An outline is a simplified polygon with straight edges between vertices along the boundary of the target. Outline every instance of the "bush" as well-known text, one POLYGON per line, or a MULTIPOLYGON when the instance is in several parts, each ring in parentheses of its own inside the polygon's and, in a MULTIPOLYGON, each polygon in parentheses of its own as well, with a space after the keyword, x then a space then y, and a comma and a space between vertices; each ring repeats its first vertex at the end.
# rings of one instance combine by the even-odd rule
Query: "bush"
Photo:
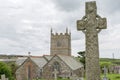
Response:
POLYGON ((5 74, 6 77, 10 79, 8 80, 13 80, 12 76, 12 72, 10 67, 8 66, 6 66, 8 65, 2 62, 0 62, 0 75, 5 74))

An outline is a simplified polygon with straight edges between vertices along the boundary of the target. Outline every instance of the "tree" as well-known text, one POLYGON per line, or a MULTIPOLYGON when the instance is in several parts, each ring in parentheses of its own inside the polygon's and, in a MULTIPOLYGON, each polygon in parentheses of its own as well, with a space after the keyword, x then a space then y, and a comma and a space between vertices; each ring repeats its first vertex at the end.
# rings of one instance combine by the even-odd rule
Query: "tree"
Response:
POLYGON ((18 67, 15 63, 16 62, 7 62, 7 64, 11 69, 12 76, 15 78, 15 73, 18 67))
POLYGON ((78 57, 80 62, 83 63, 85 69, 85 51, 81 51, 77 53, 79 54, 78 57))
POLYGON ((0 75, 5 74, 6 77, 10 79, 8 80, 14 80, 12 79, 11 68, 8 66, 6 66, 8 65, 2 62, 0 62, 0 75))

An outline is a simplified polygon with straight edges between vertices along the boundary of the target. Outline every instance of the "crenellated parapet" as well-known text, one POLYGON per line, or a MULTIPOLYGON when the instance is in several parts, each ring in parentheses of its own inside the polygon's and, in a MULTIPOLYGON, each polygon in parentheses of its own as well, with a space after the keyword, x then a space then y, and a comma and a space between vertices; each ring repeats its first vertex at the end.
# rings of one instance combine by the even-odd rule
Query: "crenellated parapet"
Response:
POLYGON ((58 54, 67 55, 71 55, 71 32, 68 32, 68 30, 66 27, 66 32, 64 33, 56 33, 58 32, 54 33, 53 32, 51 28, 51 50, 50 48, 51 52, 51 55, 58 54))
POLYGON ((69 38, 71 37, 71 33, 70 31, 69 33, 67 28, 65 33, 56 33, 58 32, 54 33, 51 28, 51 38, 59 38, 57 37, 69 38))

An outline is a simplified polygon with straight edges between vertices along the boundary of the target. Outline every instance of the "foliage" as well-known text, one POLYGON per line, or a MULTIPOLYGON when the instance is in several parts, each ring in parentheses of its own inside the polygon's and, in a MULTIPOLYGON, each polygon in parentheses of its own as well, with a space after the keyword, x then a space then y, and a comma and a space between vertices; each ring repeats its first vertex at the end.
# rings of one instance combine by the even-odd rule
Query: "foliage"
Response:
POLYGON ((100 62, 100 66, 102 69, 105 65, 106 68, 108 68, 113 64, 110 62, 100 62))
POLYGON ((85 51, 81 51, 77 53, 80 55, 78 57, 80 62, 83 63, 85 69, 85 51))
POLYGON ((120 65, 120 59, 116 59, 104 58, 100 58, 100 62, 110 62, 114 64, 120 65))
MULTIPOLYGON (((120 61, 119 59, 115 59, 105 58, 100 58, 100 67, 103 74, 103 70, 102 70, 104 66, 108 69, 108 74, 110 70, 113 66, 117 65, 119 64, 114 63, 119 61, 120 61)), ((119 62, 119 63, 120 63, 120 62, 119 62)))
POLYGON ((0 62, 0 75, 5 74, 6 77, 10 79, 8 80, 13 80, 12 75, 11 68, 8 66, 6 66, 8 65, 2 62, 0 62))
POLYGON ((15 79, 15 73, 18 67, 15 63, 16 62, 8 62, 7 65, 11 68, 12 72, 12 75, 15 79))

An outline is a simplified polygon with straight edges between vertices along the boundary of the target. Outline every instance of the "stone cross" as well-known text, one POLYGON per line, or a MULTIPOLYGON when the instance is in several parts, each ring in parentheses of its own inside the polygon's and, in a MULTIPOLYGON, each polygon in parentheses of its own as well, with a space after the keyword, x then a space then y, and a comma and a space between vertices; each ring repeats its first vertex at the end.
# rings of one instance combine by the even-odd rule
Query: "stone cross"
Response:
POLYGON ((99 49, 98 38, 98 34, 101 30, 102 29, 106 29, 107 25, 106 20, 106 18, 102 18, 97 14, 97 10, 96 3, 95 1, 90 1, 92 2, 86 2, 86 13, 84 17, 83 16, 82 20, 78 20, 77 23, 77 30, 81 30, 84 34, 85 32, 86 44, 86 49, 85 54, 86 54, 85 58, 86 64, 86 80, 100 80, 100 73, 99 58, 99 49))
POLYGON ((57 80, 57 76, 58 72, 55 68, 53 72, 54 76, 54 80, 57 80))

